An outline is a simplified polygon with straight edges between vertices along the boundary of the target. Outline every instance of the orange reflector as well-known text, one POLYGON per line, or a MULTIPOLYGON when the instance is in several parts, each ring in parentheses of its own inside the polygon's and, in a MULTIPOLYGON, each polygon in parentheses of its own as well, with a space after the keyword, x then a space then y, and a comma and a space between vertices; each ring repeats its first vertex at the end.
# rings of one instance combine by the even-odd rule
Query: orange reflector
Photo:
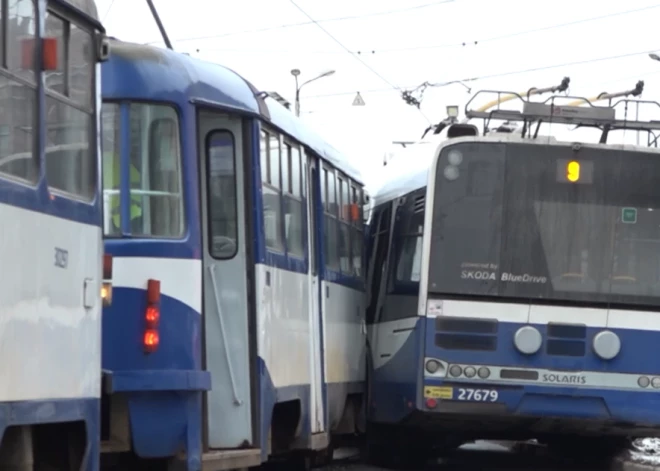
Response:
POLYGON ((155 304, 159 303, 160 299, 160 280, 149 279, 147 289, 147 300, 148 304, 155 304))
POLYGON ((58 45, 57 38, 42 38, 43 52, 43 70, 58 70, 58 45))
POLYGON ((159 344, 159 334, 157 330, 151 329, 145 330, 143 341, 145 351, 150 352, 154 352, 157 348, 159 344))
MULTIPOLYGON (((41 68, 46 71, 58 69, 58 45, 57 38, 51 37, 47 38, 42 38, 42 53, 41 68)), ((28 38, 21 41, 21 68, 28 70, 34 69, 34 59, 36 39, 32 38, 28 38)))
POLYGON ((351 220, 352 222, 356 222, 359 221, 359 208, 357 204, 352 204, 350 205, 351 211, 351 220))

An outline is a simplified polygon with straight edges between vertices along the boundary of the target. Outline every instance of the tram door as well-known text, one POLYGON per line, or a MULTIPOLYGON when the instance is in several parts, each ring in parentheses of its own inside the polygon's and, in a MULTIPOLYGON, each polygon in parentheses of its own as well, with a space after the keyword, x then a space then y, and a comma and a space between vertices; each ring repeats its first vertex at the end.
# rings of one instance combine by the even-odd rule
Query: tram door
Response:
POLYGON ((314 156, 304 155, 304 169, 306 177, 307 209, 307 230, 308 236, 307 241, 309 265, 308 277, 309 295, 310 349, 310 370, 311 396, 310 401, 311 429, 312 433, 322 433, 325 429, 325 406, 323 400, 323 393, 324 377, 322 352, 323 336, 321 310, 321 282, 319 262, 320 243, 318 233, 318 218, 321 210, 318 197, 320 193, 319 186, 318 163, 314 156))
POLYGON ((207 393, 206 422, 209 447, 227 449, 253 443, 251 399, 251 374, 248 307, 247 259, 245 217, 245 191, 243 174, 250 169, 245 167, 243 136, 244 124, 240 117, 206 109, 198 111, 198 143, 201 201, 202 264, 203 300, 202 309, 205 332, 206 369, 211 373, 213 383, 212 390, 207 393))

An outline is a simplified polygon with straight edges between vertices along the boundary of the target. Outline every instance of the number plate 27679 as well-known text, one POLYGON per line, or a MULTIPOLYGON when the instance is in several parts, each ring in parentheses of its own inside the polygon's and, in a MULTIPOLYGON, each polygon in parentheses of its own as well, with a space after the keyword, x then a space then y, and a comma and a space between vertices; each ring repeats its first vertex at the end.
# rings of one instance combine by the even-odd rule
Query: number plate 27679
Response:
POLYGON ((456 388, 454 394, 454 399, 461 401, 488 402, 496 402, 499 397, 498 391, 491 389, 465 388, 456 388))

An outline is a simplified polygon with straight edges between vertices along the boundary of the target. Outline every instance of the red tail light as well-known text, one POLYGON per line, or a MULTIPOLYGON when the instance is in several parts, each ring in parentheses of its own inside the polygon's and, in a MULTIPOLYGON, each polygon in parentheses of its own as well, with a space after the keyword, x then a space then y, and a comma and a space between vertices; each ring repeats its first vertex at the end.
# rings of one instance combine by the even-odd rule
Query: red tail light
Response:
POLYGON ((112 274, 113 264, 112 255, 110 254, 104 254, 103 259, 103 279, 106 280, 111 280, 112 278, 112 274))
POLYGON ((147 306, 145 312, 145 331, 143 337, 143 344, 145 352, 150 353, 156 351, 159 345, 159 332, 160 310, 160 281, 151 279, 147 283, 147 306))
POLYGON ((159 334, 157 330, 153 329, 146 329, 143 340, 145 351, 149 353, 156 351, 158 347, 159 343, 159 334))

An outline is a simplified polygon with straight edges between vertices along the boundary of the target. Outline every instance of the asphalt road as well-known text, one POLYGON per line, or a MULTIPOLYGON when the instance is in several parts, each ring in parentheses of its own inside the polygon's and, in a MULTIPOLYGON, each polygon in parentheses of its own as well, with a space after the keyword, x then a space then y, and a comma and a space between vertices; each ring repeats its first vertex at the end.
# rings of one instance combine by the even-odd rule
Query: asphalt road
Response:
MULTIPOLYGON (((551 455, 544 447, 506 442, 477 442, 462 447, 456 452, 440 460, 436 463, 431 462, 426 467, 407 470, 405 471, 611 471, 611 462, 600 460, 596 457, 583 456, 578 459, 551 455)), ((385 469, 362 464, 356 460, 340 462, 323 468, 318 471, 380 471, 385 469)))

